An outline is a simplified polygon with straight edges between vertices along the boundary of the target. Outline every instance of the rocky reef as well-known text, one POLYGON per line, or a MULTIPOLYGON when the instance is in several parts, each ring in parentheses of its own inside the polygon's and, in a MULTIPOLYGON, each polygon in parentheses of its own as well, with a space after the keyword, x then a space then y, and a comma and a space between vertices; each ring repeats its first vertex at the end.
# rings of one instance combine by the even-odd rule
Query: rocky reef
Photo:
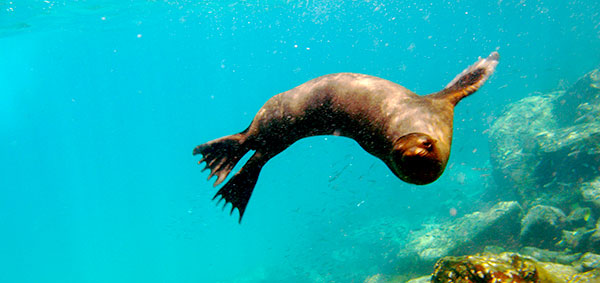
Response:
POLYGON ((600 167, 600 70, 597 69, 583 76, 571 87, 564 91, 557 91, 525 98, 508 106, 504 113, 490 128, 490 142, 491 162, 493 166, 493 174, 500 191, 517 196, 519 202, 526 208, 540 204, 558 207, 564 211, 568 211, 574 205, 586 202, 595 202, 594 209, 598 210, 600 195, 596 179, 599 175, 600 167))
POLYGON ((521 206, 516 202, 500 202, 488 210, 481 212, 477 212, 463 216, 443 225, 431 226, 425 229, 416 231, 410 234, 407 245, 398 254, 399 257, 404 257, 411 258, 420 265, 430 263, 432 264, 441 257, 448 255, 453 255, 466 254, 480 252, 479 248, 489 245, 501 245, 507 247, 515 247, 518 245, 519 221, 522 211, 521 206))
POLYGON ((430 280, 433 283, 450 282, 497 282, 532 283, 542 282, 547 283, 580 282, 600 282, 600 269, 596 269, 581 272, 573 266, 541 261, 515 253, 503 253, 501 254, 486 254, 470 256, 452 257, 445 257, 441 259, 436 263, 434 272, 430 280))
MULTIPOLYGON (((436 262, 434 274, 407 281, 412 283, 423 282, 545 282, 549 283, 568 282, 600 282, 600 245, 598 241, 600 220, 592 230, 580 229, 575 231, 561 230, 570 225, 569 218, 575 223, 588 223, 577 221, 578 217, 572 215, 566 216, 557 208, 546 206, 536 206, 524 215, 522 208, 517 202, 500 202, 488 210, 469 214, 441 225, 416 231, 410 234, 408 242, 398 254, 401 262, 410 262, 397 270, 404 272, 417 271, 424 273, 436 262)), ((376 277, 370 277, 371 282, 405 282, 405 280, 393 280, 380 274, 376 277)))
MULTIPOLYGON (((504 112, 492 125, 489 132, 491 162, 493 170, 494 190, 488 194, 494 196, 488 208, 410 233, 405 244, 398 253, 399 262, 411 262, 396 270, 403 272, 410 270, 414 273, 431 274, 407 281, 411 283, 428 282, 600 282, 600 68, 586 74, 570 87, 564 90, 530 96, 507 106, 504 112), (423 266, 430 266, 429 272, 423 266)), ((378 274, 367 278, 366 282, 407 282, 397 277, 378 274)))
POLYGON ((595 69, 581 77, 577 82, 565 90, 527 97, 508 106, 502 116, 497 119, 490 129, 490 151, 494 178, 499 192, 507 192, 497 196, 501 199, 516 200, 521 204, 526 214, 521 223, 520 244, 553 250, 566 250, 574 252, 600 252, 600 245, 597 219, 600 214, 600 69, 595 69))
POLYGON ((553 250, 565 250, 573 252, 600 252, 600 224, 597 220, 600 215, 600 69, 596 69, 581 77, 577 82, 565 90, 528 97, 509 105, 502 116, 490 128, 490 148, 494 179, 497 185, 497 192, 507 192, 497 196, 501 199, 517 200, 523 207, 526 214, 521 223, 520 244, 553 250))
POLYGON ((556 253, 542 251, 537 249, 536 254, 538 258, 523 253, 505 252, 497 254, 493 253, 485 253, 462 256, 446 256, 437 261, 432 274, 405 281, 393 277, 389 277, 379 274, 371 276, 364 281, 370 283, 398 282, 417 283, 445 283, 449 282, 458 283, 499 283, 503 282, 522 283, 593 283, 600 282, 600 255, 588 253, 581 255, 566 257, 568 262, 558 263, 545 260, 556 259, 552 256, 564 256, 556 253))

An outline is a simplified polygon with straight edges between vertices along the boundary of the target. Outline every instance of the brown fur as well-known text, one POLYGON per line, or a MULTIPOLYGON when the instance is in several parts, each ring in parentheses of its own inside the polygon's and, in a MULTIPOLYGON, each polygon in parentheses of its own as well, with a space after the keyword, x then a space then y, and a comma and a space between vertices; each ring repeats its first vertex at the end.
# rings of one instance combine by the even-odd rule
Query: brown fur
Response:
POLYGON ((481 59, 458 76, 443 91, 425 96, 420 96, 397 84, 377 77, 352 73, 327 74, 270 98, 258 112, 249 127, 243 132, 208 142, 195 148, 194 154, 202 154, 203 158, 200 163, 205 161, 211 170, 209 177, 218 176, 215 186, 223 182, 240 158, 248 151, 255 150, 254 154, 239 172, 235 174, 215 196, 221 196, 240 212, 240 222, 261 169, 268 160, 301 138, 318 135, 339 135, 353 138, 366 151, 382 160, 399 178, 409 183, 424 184, 433 182, 442 174, 449 157, 452 138, 453 107, 463 98, 475 92, 492 73, 498 61, 498 56, 495 52, 485 59, 481 59))

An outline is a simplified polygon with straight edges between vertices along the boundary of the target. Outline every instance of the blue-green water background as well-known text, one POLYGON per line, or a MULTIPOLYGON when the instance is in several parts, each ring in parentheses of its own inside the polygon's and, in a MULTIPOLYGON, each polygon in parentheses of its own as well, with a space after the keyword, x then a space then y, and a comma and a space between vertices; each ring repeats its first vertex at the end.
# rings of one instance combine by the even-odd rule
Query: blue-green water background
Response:
POLYGON ((535 92, 563 88, 600 63, 600 1, 456 1, 424 3, 409 1, 38 1, 0 0, 0 282, 277 282, 362 281, 366 276, 378 273, 392 274, 400 263, 395 261, 396 247, 410 230, 451 218, 449 208, 456 208, 459 216, 479 209, 477 202, 490 181, 486 130, 507 104, 535 92), (497 49, 502 58, 494 76, 479 92, 460 103, 456 110, 454 144, 449 167, 437 183, 419 187, 401 182, 381 162, 360 149, 352 140, 336 137, 314 137, 300 141, 268 163, 263 170, 242 225, 210 201, 215 192, 191 154, 195 145, 244 129, 267 98, 320 75, 335 72, 359 72, 390 79, 422 95, 437 91, 468 65, 497 49), (394 237, 380 237, 388 227, 406 227, 394 237))

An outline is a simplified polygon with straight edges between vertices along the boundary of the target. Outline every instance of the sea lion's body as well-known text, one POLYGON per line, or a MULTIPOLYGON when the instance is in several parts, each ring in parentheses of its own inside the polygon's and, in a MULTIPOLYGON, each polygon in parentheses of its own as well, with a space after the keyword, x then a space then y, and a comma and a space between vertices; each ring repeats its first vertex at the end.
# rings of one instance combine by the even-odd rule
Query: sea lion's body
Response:
POLYGON ((211 172, 209 177, 218 176, 215 186, 222 182, 242 156, 250 150, 255 150, 254 154, 244 166, 215 196, 220 195, 240 211, 240 221, 261 169, 268 160, 301 138, 318 135, 339 135, 354 139, 366 151, 382 160, 398 177, 410 183, 423 184, 433 182, 441 175, 448 160, 452 138, 453 109, 460 99, 476 91, 493 71, 498 59, 497 53, 493 53, 488 58, 480 60, 457 77, 443 91, 425 96, 420 96, 401 86, 388 80, 366 75, 351 73, 330 74, 312 80, 269 99, 258 112, 249 127, 243 132, 218 139, 196 147, 193 154, 202 154, 211 172))
POLYGON ((450 147, 452 128, 453 105, 447 100, 418 95, 398 84, 376 77, 352 73, 341 73, 327 75, 314 79, 286 92, 277 95, 268 100, 258 112, 246 133, 247 141, 252 149, 269 148, 269 152, 274 153, 286 148, 294 142, 304 137, 320 135, 331 135, 344 136, 354 139, 363 149, 387 163, 389 153, 397 139, 409 133, 429 133, 435 139, 450 147))

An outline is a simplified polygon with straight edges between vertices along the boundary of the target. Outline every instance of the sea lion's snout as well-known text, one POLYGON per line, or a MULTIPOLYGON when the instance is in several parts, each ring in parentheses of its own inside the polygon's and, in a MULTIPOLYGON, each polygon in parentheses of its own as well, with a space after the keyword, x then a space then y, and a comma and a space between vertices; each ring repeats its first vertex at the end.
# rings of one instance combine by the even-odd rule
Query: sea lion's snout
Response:
POLYGON ((392 154, 392 169, 398 177, 407 182, 419 185, 429 184, 437 179, 443 171, 443 163, 440 158, 440 152, 437 146, 437 141, 427 134, 419 133, 412 133, 399 138, 395 143, 392 154))
POLYGON ((410 141, 415 144, 403 144, 403 154, 404 158, 411 156, 419 156, 423 157, 427 155, 434 150, 434 146, 435 140, 434 140, 427 136, 419 136, 410 141))

